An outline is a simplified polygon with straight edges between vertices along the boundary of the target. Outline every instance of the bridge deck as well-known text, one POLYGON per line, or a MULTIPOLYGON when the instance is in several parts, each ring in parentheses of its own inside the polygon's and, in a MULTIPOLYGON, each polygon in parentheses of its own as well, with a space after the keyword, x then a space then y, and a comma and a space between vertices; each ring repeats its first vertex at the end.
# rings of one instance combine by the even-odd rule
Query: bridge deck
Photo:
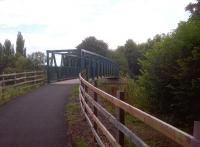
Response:
POLYGON ((46 146, 51 147, 62 147, 66 146, 68 141, 67 136, 67 128, 65 122, 64 112, 65 110, 65 106, 67 102, 67 96, 70 90, 71 86, 70 84, 75 84, 75 81, 62 82, 56 83, 49 85, 44 86, 24 96, 19 97, 14 100, 6 105, 0 108, 0 145, 4 147, 16 146, 25 147, 29 146, 30 147, 42 147, 46 146))

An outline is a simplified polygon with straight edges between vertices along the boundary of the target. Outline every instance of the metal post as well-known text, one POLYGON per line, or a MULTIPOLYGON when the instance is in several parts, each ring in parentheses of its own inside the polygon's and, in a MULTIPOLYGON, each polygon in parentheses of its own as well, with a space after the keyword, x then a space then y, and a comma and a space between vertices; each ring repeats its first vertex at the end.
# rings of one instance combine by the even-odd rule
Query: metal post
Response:
MULTIPOLYGON (((118 109, 118 115, 117 116, 119 121, 123 124, 125 124, 125 113, 123 109, 119 108, 118 109)), ((118 129, 117 139, 119 143, 121 146, 122 147, 124 147, 124 134, 120 131, 118 129)), ((123 101, 124 101, 125 93, 120 91, 117 91, 117 98, 118 98, 123 101)))
POLYGON ((56 58, 55 57, 55 53, 52 52, 52 56, 53 58, 56 71, 57 76, 57 80, 59 80, 59 71, 57 70, 59 70, 57 66, 56 58))
POLYGON ((100 72, 100 76, 102 79, 102 63, 100 59, 99 64, 99 69, 100 67, 99 72, 100 70, 99 74, 100 72))
POLYGON ((96 76, 98 80, 99 77, 99 61, 97 61, 96 64, 96 76))

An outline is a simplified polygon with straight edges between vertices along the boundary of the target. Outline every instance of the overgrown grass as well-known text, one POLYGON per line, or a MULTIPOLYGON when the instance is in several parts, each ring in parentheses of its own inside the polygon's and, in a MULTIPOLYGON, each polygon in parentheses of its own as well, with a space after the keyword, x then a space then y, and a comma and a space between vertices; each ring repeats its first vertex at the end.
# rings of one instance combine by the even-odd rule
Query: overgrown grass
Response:
POLYGON ((68 98, 69 100, 68 105, 67 103, 66 108, 68 120, 69 127, 70 126, 77 123, 79 121, 79 117, 77 115, 79 114, 77 114, 80 110, 78 109, 80 109, 77 102, 77 98, 79 93, 78 89, 78 85, 74 85, 76 86, 73 86, 68 98))
POLYGON ((14 99, 15 97, 19 96, 24 95, 33 90, 34 89, 38 88, 40 86, 33 86, 26 84, 27 85, 17 87, 13 88, 15 87, 12 87, 5 89, 3 93, 0 93, 0 106, 5 104, 14 99))
MULTIPOLYGON (((138 119, 126 113, 125 118, 125 122, 126 126, 136 134, 145 142, 151 147, 163 146, 172 147, 177 147, 178 145, 171 140, 164 136, 160 133, 148 126, 138 119)), ((126 92, 125 93, 125 102, 126 102, 148 113, 149 113, 149 105, 144 93, 142 93, 142 89, 140 86, 139 88, 137 84, 134 80, 130 79, 125 79, 126 83, 125 85, 115 85, 115 88, 116 86, 118 90, 126 92)), ((98 99, 108 111, 114 115, 115 111, 112 111, 116 109, 108 102, 105 102, 105 99, 98 99)), ((99 81, 99 88, 107 92, 107 93, 111 93, 111 86, 102 84, 99 81)), ((125 147, 131 147, 135 146, 129 139, 125 138, 125 147)))
POLYGON ((89 146, 85 141, 84 139, 77 137, 76 137, 75 141, 76 139, 75 145, 78 147, 89 147, 89 146))
MULTIPOLYGON (((87 132, 87 130, 83 130, 86 128, 81 128, 82 123, 83 119, 83 116, 81 116, 81 111, 79 102, 78 97, 79 93, 79 89, 78 85, 74 85, 71 90, 71 92, 68 97, 68 104, 66 105, 66 109, 68 124, 69 131, 71 132, 71 136, 73 144, 77 147, 89 147, 89 145, 86 140, 85 136, 80 133, 80 132, 84 131, 87 132)), ((84 123, 86 123, 85 121, 84 123)), ((89 129, 88 127, 87 129, 89 129)))

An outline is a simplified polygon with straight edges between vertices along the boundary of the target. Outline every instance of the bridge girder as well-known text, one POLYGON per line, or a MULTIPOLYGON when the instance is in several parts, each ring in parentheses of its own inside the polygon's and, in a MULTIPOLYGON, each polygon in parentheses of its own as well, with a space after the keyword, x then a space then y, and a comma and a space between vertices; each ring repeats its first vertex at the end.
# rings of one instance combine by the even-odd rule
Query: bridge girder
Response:
POLYGON ((89 51, 82 49, 72 49, 68 50, 64 49, 66 50, 47 50, 47 72, 48 82, 56 81, 61 80, 75 78, 77 78, 79 73, 84 70, 87 74, 87 78, 92 78, 102 76, 119 76, 119 66, 111 60, 105 57, 89 51), (62 56, 61 57, 60 65, 58 67, 57 60, 56 55, 62 56))

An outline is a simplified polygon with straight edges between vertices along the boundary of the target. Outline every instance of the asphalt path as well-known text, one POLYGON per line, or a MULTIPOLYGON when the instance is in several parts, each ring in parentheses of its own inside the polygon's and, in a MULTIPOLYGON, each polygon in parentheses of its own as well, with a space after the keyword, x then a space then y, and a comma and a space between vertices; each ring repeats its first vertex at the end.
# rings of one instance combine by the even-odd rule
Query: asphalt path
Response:
POLYGON ((77 82, 64 82, 42 86, 42 87, 31 92, 23 96, 19 97, 0 108, 0 147, 66 147, 68 143, 67 131, 67 127, 64 114, 65 110, 65 106, 67 103, 67 98, 70 92, 71 84, 76 84, 77 82))

